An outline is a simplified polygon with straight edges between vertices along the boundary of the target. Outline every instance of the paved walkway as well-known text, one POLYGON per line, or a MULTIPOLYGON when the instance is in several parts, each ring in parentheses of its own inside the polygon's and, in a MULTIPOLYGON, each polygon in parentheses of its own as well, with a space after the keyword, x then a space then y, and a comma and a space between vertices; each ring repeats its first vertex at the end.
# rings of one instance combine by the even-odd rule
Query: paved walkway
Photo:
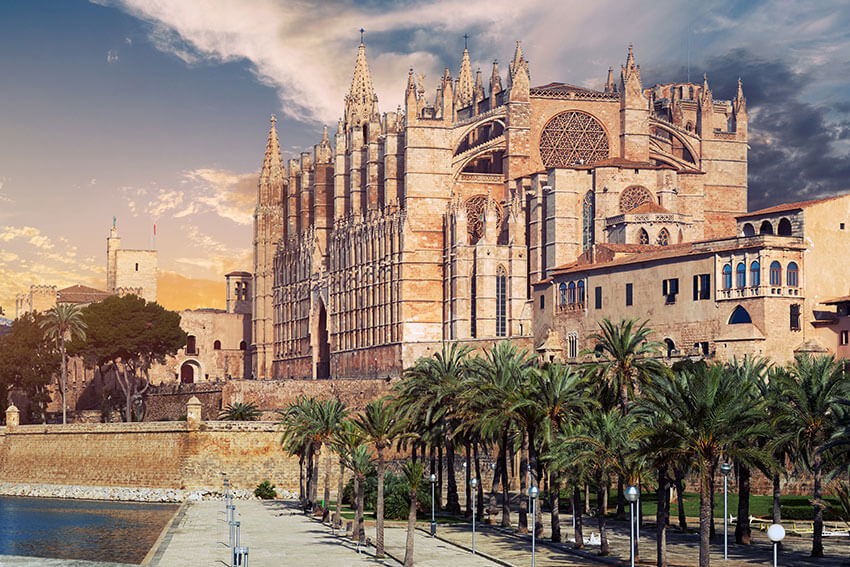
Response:
MULTIPOLYGON (((365 548, 358 554, 356 544, 337 532, 335 536, 329 527, 303 515, 295 502, 278 501, 265 503, 253 501, 237 501, 235 505, 241 533, 241 545, 249 547, 249 566, 254 567, 278 567, 283 564, 301 567, 352 567, 384 565, 398 567, 404 555, 406 528, 391 526, 385 532, 386 550, 391 557, 381 560, 374 559, 374 548, 365 548)), ((201 502, 188 505, 181 517, 177 520, 163 543, 163 549, 154 556, 151 567, 164 567, 190 565, 194 567, 221 567, 229 565, 230 551, 228 547, 229 533, 226 527, 223 502, 201 502)), ((431 538, 417 530, 414 549, 417 567, 444 567, 450 565, 476 567, 490 567, 497 564, 480 557, 472 558, 469 553, 445 542, 431 538)), ((374 526, 367 527, 367 536, 374 538, 374 526)))

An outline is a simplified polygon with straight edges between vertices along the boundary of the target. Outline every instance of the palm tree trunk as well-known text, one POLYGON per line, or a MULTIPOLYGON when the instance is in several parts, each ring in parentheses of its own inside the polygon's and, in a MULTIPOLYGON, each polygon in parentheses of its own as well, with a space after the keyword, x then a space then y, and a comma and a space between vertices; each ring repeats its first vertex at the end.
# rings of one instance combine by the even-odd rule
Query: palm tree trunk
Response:
POLYGON ((590 486, 588 482, 584 486, 584 505, 585 503, 584 509, 586 510, 590 510, 590 504, 591 500, 590 493, 590 486))
POLYGON ((584 548, 583 533, 583 525, 582 521, 583 511, 583 503, 581 490, 578 484, 575 484, 573 490, 573 500, 572 498, 573 513, 575 517, 575 527, 574 534, 575 542, 574 546, 576 549, 580 549, 584 548))
POLYGON ((617 493, 618 491, 617 500, 616 514, 615 516, 617 520, 625 521, 626 517, 625 510, 624 483, 622 474, 617 474, 617 493))
POLYGON ((683 533, 687 531, 687 523, 684 504, 684 475, 682 470, 678 466, 673 466, 674 476, 677 498, 679 529, 683 533))
MULTIPOLYGON (((322 522, 327 523, 330 518, 330 481, 331 467, 329 463, 326 463, 324 481, 324 488, 322 512, 322 522)), ((331 455, 329 451, 326 461, 331 461, 331 455)))
POLYGON ((519 477, 520 483, 520 505, 518 523, 518 529, 519 533, 528 533, 528 520, 527 516, 528 510, 527 481, 528 462, 527 451, 527 443, 525 435, 522 435, 519 477))
POLYGON ((507 460, 508 448, 508 429, 506 427, 503 433, 503 437, 500 449, 499 459, 500 459, 499 467, 501 468, 502 506, 501 527, 511 528, 511 522, 510 497, 507 460))
POLYGON ((711 480, 710 476, 713 465, 709 462, 705 462, 700 481, 700 526, 699 530, 700 536, 699 561, 699 567, 710 567, 710 524, 712 523, 711 490, 711 480))
POLYGON ((493 472, 491 487, 489 498, 488 509, 489 515, 487 523, 492 525, 495 524, 495 518, 498 512, 497 503, 497 498, 496 494, 498 489, 501 472, 501 447, 496 460, 496 467, 493 472))
POLYGON ((657 509, 656 518, 656 537, 657 559, 656 567, 667 567, 666 540, 666 534, 667 516, 669 505, 669 480, 667 473, 666 466, 658 467, 657 509))
POLYGON ((299 499, 303 507, 306 496, 305 495, 305 474, 304 465, 306 453, 306 449, 303 449, 298 452, 299 458, 299 499))
POLYGON ((714 463, 710 470, 710 484, 709 488, 710 492, 710 505, 711 509, 710 522, 710 537, 713 542, 716 538, 716 523, 714 515, 715 515, 715 488, 716 466, 714 463))
MULTIPOLYGON (((538 460, 537 450, 535 442, 536 430, 534 426, 529 426, 528 429, 529 464, 531 468, 531 485, 537 487, 542 493, 540 468, 538 460)), ((533 520, 535 524, 534 529, 536 538, 542 538, 543 534, 542 513, 541 506, 539 504, 535 506, 534 516, 533 520)))
POLYGON ((437 468, 438 482, 435 499, 436 497, 435 510, 439 511, 443 509, 442 502, 443 478, 443 446, 438 444, 437 450, 438 454, 437 461, 437 468))
POLYGON ((311 492, 310 496, 311 500, 313 514, 317 513, 320 505, 318 501, 319 468, 319 464, 321 459, 322 443, 316 443, 316 450, 313 456, 313 464, 311 480, 311 492))
POLYGON ((597 510, 598 523, 600 534, 600 555, 609 555, 610 551, 606 528, 606 513, 608 496, 607 491, 607 480, 601 473, 598 476, 597 500, 598 512, 597 510))
POLYGON ((61 377, 62 385, 61 383, 62 399, 62 421, 63 425, 67 423, 66 413, 67 405, 66 395, 67 391, 66 387, 67 381, 67 360, 64 337, 60 336, 59 340, 60 344, 61 364, 61 377))
POLYGON ((472 514, 472 507, 471 480, 472 476, 471 463, 471 457, 470 444, 466 443, 464 446, 465 452, 465 465, 464 469, 465 475, 465 509, 466 507, 465 516, 470 518, 472 514))
POLYGON ((357 503, 356 516, 356 541, 361 542, 365 539, 364 518, 364 493, 365 475, 361 478, 358 474, 358 478, 356 482, 357 503))
POLYGON ((551 526, 551 541, 559 544, 562 540, 560 526, 559 510, 560 504, 560 479, 557 474, 549 472, 549 484, 550 502, 551 516, 550 520, 551 526))
POLYGON ((461 509, 459 503, 455 473, 455 456, 452 438, 448 437, 446 439, 447 482, 447 509, 450 514, 461 515, 461 509))
POLYGON ((750 469, 743 464, 739 464, 738 469, 738 489, 739 495, 737 513, 737 519, 735 533, 735 537, 736 543, 748 545, 751 543, 751 532, 749 519, 750 513, 749 507, 750 495, 750 469))
POLYGON ((410 496, 410 503, 407 526, 406 540, 404 562, 404 567, 413 567, 414 563, 413 559, 414 547, 414 538, 417 515, 417 489, 411 489, 409 494, 410 496))
POLYGON ((781 523, 781 506, 780 502, 781 498, 781 492, 780 473, 774 473, 773 478, 773 500, 772 519, 774 524, 778 524, 781 523))
POLYGON ((377 463, 377 492, 376 515, 376 533, 375 558, 384 558, 384 476, 385 464, 383 456, 383 452, 384 446, 380 443, 376 443, 377 463))
POLYGON ((344 461, 340 460, 339 462, 340 468, 338 482, 338 489, 336 499, 336 508, 334 518, 334 525, 338 527, 342 526, 341 509, 344 487, 344 472, 345 470, 344 461))
POLYGON ((815 452, 812 464, 813 486, 813 505, 814 511, 813 520, 813 529, 812 548, 811 557, 823 557, 823 545, 822 541, 823 523, 823 508, 821 498, 822 494, 821 483, 821 478, 822 456, 820 452, 815 452))

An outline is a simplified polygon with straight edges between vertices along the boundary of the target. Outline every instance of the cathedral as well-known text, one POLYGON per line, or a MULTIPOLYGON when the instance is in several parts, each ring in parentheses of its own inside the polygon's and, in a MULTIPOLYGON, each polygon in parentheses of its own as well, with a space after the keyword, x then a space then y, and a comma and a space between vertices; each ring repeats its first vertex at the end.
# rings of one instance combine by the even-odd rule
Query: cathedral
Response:
POLYGON ((592 262, 599 244, 638 250, 717 238, 736 232, 736 217, 747 212, 747 112, 740 82, 732 100, 715 99, 707 81, 644 86, 631 46, 617 78, 610 67, 600 91, 558 82, 532 88, 530 66, 518 42, 511 63, 502 72, 494 61, 488 82, 472 70, 468 51, 464 50, 456 79, 448 68, 430 94, 411 68, 405 88, 403 109, 381 113, 372 83, 364 44, 360 42, 349 92, 335 134, 326 130, 320 142, 296 158, 283 162, 273 117, 258 185, 258 200, 254 215, 251 369, 255 378, 394 378, 418 358, 438 351, 447 340, 480 348, 506 338, 534 351, 534 285, 551 277, 553 269, 581 260, 592 262))

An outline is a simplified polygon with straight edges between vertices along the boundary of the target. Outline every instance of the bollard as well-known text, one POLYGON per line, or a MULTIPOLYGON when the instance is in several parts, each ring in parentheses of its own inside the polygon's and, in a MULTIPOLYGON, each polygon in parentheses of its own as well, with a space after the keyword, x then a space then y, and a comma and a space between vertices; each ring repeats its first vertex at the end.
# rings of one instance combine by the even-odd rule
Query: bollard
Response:
POLYGON ((238 551, 240 548, 240 521, 235 521, 237 522, 233 522, 235 531, 235 536, 233 546, 231 547, 232 551, 232 561, 231 563, 232 567, 239 567, 239 559, 238 551))
POLYGON ((236 550, 236 557, 237 561, 234 565, 237 567, 248 567, 248 557, 249 547, 238 547, 236 550))
POLYGON ((235 548, 234 542, 235 536, 235 526, 237 522, 231 520, 229 523, 229 546, 231 550, 235 548))

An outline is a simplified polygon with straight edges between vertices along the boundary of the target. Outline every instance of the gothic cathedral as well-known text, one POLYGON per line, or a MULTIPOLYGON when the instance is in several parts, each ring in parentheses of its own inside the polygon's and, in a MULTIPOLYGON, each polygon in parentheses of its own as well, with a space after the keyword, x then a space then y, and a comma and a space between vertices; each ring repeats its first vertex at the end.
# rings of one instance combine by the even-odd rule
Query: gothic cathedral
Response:
POLYGON ((714 99, 707 81, 643 86, 631 47, 616 82, 611 68, 601 91, 558 82, 531 88, 529 65, 519 43, 503 79, 495 62, 487 87, 472 71, 468 52, 464 50, 457 80, 446 69, 433 98, 427 99, 421 78, 409 72, 404 107, 397 112, 379 112, 364 47, 361 42, 344 111, 332 140, 327 131, 313 150, 283 163, 273 117, 254 212, 253 320, 252 371, 256 378, 394 378, 418 358, 439 351, 445 342, 458 341, 479 349, 506 337, 534 352, 535 307, 530 286, 549 277, 549 271, 593 254, 595 242, 632 250, 714 238, 735 232, 735 216, 747 212, 747 114, 740 83, 732 101, 714 99))

